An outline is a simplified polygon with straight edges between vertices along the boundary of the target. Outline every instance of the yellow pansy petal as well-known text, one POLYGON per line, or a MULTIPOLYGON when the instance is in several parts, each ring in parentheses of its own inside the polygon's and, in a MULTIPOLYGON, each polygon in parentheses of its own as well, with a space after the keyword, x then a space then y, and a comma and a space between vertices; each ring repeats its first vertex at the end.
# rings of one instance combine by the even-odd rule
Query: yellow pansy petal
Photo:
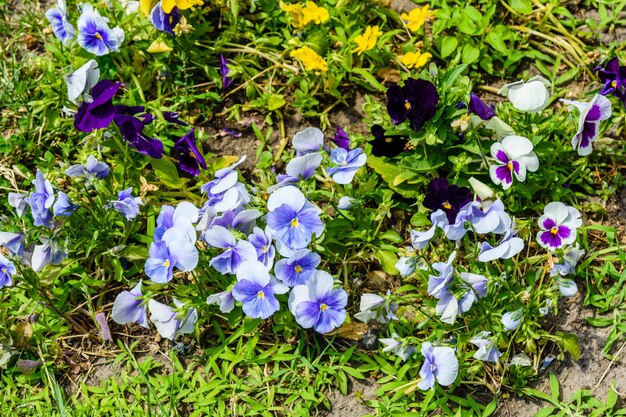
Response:
POLYGON ((152 44, 148 47, 147 52, 152 53, 160 53, 172 51, 173 49, 169 46, 163 41, 159 40, 152 42, 152 44))
POLYGON ((319 70, 325 73, 328 69, 326 61, 308 46, 304 46, 296 50, 292 51, 291 56, 300 60, 306 70, 319 70))
POLYGON ((373 49, 376 45, 377 41, 381 34, 378 26, 367 26, 364 33, 358 36, 354 40, 358 46, 351 52, 357 52, 360 56, 364 52, 373 49))
POLYGON ((203 4, 203 0, 174 0, 176 1, 176 5, 179 9, 183 10, 188 9, 194 6, 203 4))
POLYGON ((425 53, 421 54, 420 52, 409 52, 400 58, 401 62, 410 69, 411 68, 419 68, 425 65, 432 56, 430 53, 425 53))
POLYGON ((149 16, 153 6, 152 0, 139 0, 139 9, 142 15, 149 16))

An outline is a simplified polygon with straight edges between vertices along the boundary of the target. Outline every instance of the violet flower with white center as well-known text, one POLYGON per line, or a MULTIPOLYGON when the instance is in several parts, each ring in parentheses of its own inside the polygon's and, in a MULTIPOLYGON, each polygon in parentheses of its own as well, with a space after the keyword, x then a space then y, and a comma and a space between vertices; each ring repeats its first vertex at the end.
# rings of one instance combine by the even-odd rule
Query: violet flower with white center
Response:
POLYGON ((296 151, 296 156, 301 156, 309 153, 318 152, 324 149, 324 134, 320 129, 313 127, 308 127, 294 135, 292 143, 293 147, 296 151))
POLYGON ((215 269, 223 274, 229 273, 234 274, 244 262, 248 261, 257 260, 257 255, 256 250, 250 242, 243 240, 236 241, 235 236, 228 230, 221 226, 214 226, 204 232, 203 237, 207 244, 213 247, 224 249, 225 251, 211 259, 210 264, 215 269))
POLYGON ((0 255, 0 288, 11 286, 13 282, 11 277, 16 274, 17 271, 15 265, 1 254, 0 255))
POLYGON ((37 168, 36 178, 33 182, 36 190, 29 195, 29 202, 34 220, 34 226, 44 226, 49 227, 52 219, 52 214, 50 210, 55 200, 53 188, 49 180, 45 179, 42 172, 37 168))
POLYGON ((289 309, 296 318, 296 320, 303 328, 309 328, 313 327, 318 333, 327 333, 341 326, 344 322, 346 318, 347 293, 341 288, 333 289, 334 282, 332 276, 327 272, 317 270, 310 278, 307 285, 298 285, 293 288, 289 297, 289 309))
POLYGON ((248 317, 266 319, 279 310, 280 305, 274 294, 284 294, 290 289, 271 275, 265 265, 256 260, 250 260, 241 264, 237 270, 237 282, 232 290, 232 294, 235 300, 243 303, 243 311, 248 317))
POLYGON ((88 158, 86 166, 84 166, 81 164, 77 164, 73 165, 66 169, 65 174, 71 177, 78 177, 83 175, 94 178, 101 179, 105 178, 110 172, 109 166, 104 162, 99 162, 92 154, 88 158))
POLYGON ((482 242, 480 248, 478 259, 481 262, 485 262, 492 261, 496 259, 508 259, 519 253, 524 247, 524 243, 522 239, 517 236, 517 232, 511 228, 505 234, 500 242, 497 246, 493 247, 487 242, 482 242))
POLYGON ((584 249, 579 249, 578 243, 576 245, 566 249, 561 263, 555 264, 550 272, 551 277, 557 275, 566 276, 575 273, 575 268, 580 259, 585 253, 584 249))
POLYGON ((419 374, 422 379, 417 386, 422 390, 433 388, 436 382, 444 386, 449 386, 454 382, 458 374, 458 361, 452 348, 446 347, 433 347, 429 341, 422 344, 421 352, 425 359, 425 361, 421 368, 419 374))
POLYGON ((501 321, 506 331, 512 331, 516 330, 519 326, 521 322, 523 315, 523 309, 521 308, 514 311, 508 312, 502 316, 501 321))
POLYGON ((274 259, 276 251, 272 243, 272 232, 266 227, 265 231, 264 231, 258 227, 254 227, 253 233, 248 236, 248 240, 255 248, 257 255, 257 260, 261 262, 270 270, 271 270, 274 263, 274 259))
POLYGON ((213 294, 207 297, 206 303, 210 305, 215 305, 219 306, 221 313, 230 313, 234 309, 235 305, 235 299, 233 296, 231 291, 225 291, 219 293, 213 294))
POLYGON ((29 204, 28 194, 22 193, 9 192, 8 197, 8 202, 10 206, 16 209, 16 213, 20 218, 24 215, 25 211, 29 204))
POLYGON ((57 199, 53 205, 52 209, 55 216, 70 216, 78 207, 78 205, 73 203, 69 197, 63 192, 59 191, 57 195, 57 199))
POLYGON ((305 155, 293 158, 287 165, 286 170, 286 174, 279 174, 277 177, 277 184, 268 188, 268 192, 272 192, 276 189, 286 185, 293 184, 312 177, 315 173, 315 171, 320 165, 322 161, 322 155, 319 153, 311 153, 305 155))
POLYGON ((24 235, 20 233, 4 232, 0 232, 0 246, 2 246, 8 250, 10 255, 15 256, 21 256, 24 250, 24 235))
POLYGON ((178 203, 177 208, 167 205, 163 205, 156 222, 156 227, 154 230, 154 241, 160 241, 164 233, 169 229, 173 227, 177 227, 185 229, 190 239, 194 242, 196 241, 196 233, 194 225, 198 220, 199 215, 198 210, 192 203, 185 201, 178 203))
POLYGON ((65 0, 58 0, 57 5, 50 9, 44 14, 50 23, 54 34, 66 47, 75 36, 75 28, 68 21, 66 4, 65 0))
POLYGON ((577 233, 576 229, 582 225, 581 214, 574 208, 566 205, 560 202, 550 202, 544 209, 544 214, 540 217, 538 222, 541 230, 537 235, 537 241, 539 245, 548 250, 554 250, 575 242, 577 233))
POLYGON ((321 210, 306 199, 302 192, 293 186, 287 186, 274 191, 268 198, 267 205, 269 212, 266 217, 267 225, 272 232, 275 238, 291 250, 296 250, 305 248, 311 241, 313 235, 320 236, 324 230, 324 224, 320 218, 321 210))
MULTIPOLYGON (((380 323, 386 323, 390 321, 399 319, 394 314, 398 307, 395 302, 389 302, 383 297, 376 294, 365 293, 361 295, 359 310, 360 311, 353 316, 362 322, 367 323, 372 320, 376 320, 380 323)), ((387 298, 390 294, 389 290, 387 292, 387 298)))
POLYGON ((277 278, 285 284, 291 287, 297 285, 306 285, 309 279, 315 271, 315 268, 321 263, 321 257, 317 254, 312 252, 307 249, 296 250, 289 258, 284 258, 276 262, 274 269, 277 278))
POLYGON ((536 76, 525 82, 521 81, 514 82, 505 85, 499 90, 498 94, 507 95, 514 108, 523 112, 533 113, 541 111, 547 106, 549 99, 548 87, 550 87, 550 82, 541 76, 536 76))
POLYGON ((394 332, 390 338, 378 338, 379 342, 384 345, 383 352, 390 351, 399 357, 405 362, 412 354, 416 352, 415 347, 409 345, 405 342, 400 339, 399 335, 394 332))
POLYGON ((349 184, 353 179, 358 169, 366 163, 367 157, 363 150, 359 148, 348 151, 342 148, 334 148, 331 153, 331 161, 338 165, 328 168, 328 174, 332 175, 332 180, 339 184, 349 184))
POLYGON ((132 193, 133 191, 132 186, 126 189, 118 192, 118 200, 111 201, 111 203, 115 209, 119 211, 123 215, 125 219, 130 221, 136 217, 140 213, 139 205, 144 205, 140 197, 132 197, 132 193))
POLYGON ((496 164, 490 166, 490 177, 495 184, 501 184, 505 190, 511 186, 513 181, 513 175, 519 182, 524 182, 526 178, 526 171, 534 172, 538 170, 539 164, 538 158, 533 151, 533 146, 529 139, 521 136, 514 135, 505 137, 501 143, 495 142, 491 147, 491 156, 496 159, 496 164))
POLYGON ((141 304, 142 290, 141 292, 142 281, 140 280, 138 284, 129 291, 123 291, 117 295, 112 308, 111 318, 118 324, 123 324, 136 322, 143 327, 149 328, 146 306, 141 304))
POLYGON ((428 294, 436 298, 441 298, 447 289, 452 278, 453 268, 452 263, 456 255, 456 251, 451 254, 446 262, 437 262, 432 265, 433 269, 438 272, 438 275, 429 275, 428 290, 428 294))
MULTIPOLYGON (((150 320, 156 327, 158 332, 162 337, 173 341, 178 334, 193 333, 198 316, 196 308, 189 308, 183 319, 181 313, 177 312, 171 307, 153 300, 148 300, 148 308, 150 312, 150 320)), ((174 297, 173 301, 175 306, 179 309, 185 305, 174 297)))
POLYGON ((470 339, 470 342, 479 348, 474 354, 472 358, 486 362, 490 362, 497 363, 499 359, 502 354, 497 348, 492 338, 487 338, 490 336, 491 332, 484 331, 470 339))
POLYGON ((78 20, 78 41, 79 45, 89 52, 95 55, 100 56, 108 54, 110 51, 117 52, 124 39, 124 32, 119 26, 112 29, 109 28, 108 23, 109 19, 101 16, 90 4, 82 4, 82 13, 78 20))
POLYGON ((145 273, 153 282, 163 284, 169 282, 172 278, 174 267, 184 272, 192 271, 197 266, 199 255, 195 243, 195 233, 192 239, 187 228, 174 226, 166 230, 162 236, 162 240, 151 243, 149 251, 150 258, 147 259, 145 265, 145 273))
POLYGON ((612 105, 610 100, 606 97, 600 94, 596 94, 589 103, 563 99, 560 100, 566 104, 575 107, 579 110, 580 114, 577 132, 572 139, 572 147, 582 156, 589 155, 592 151, 592 144, 599 134, 599 123, 610 118, 612 111, 612 105))
POLYGON ((68 91, 68 99, 76 105, 81 98, 88 102, 92 100, 91 96, 89 94, 93 86, 94 86, 98 83, 100 75, 98 64, 95 60, 91 59, 75 71, 65 79, 68 91))

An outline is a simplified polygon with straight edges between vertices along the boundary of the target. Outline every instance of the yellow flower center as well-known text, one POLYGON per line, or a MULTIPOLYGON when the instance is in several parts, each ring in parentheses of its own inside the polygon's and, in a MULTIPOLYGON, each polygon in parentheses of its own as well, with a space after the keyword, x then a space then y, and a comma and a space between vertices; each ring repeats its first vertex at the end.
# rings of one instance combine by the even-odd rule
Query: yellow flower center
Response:
POLYGON ((558 233, 558 231, 559 231, 557 226, 555 226, 550 229, 550 234, 554 235, 555 237, 558 233))
POLYGON ((165 267, 169 267, 170 265, 170 260, 168 259, 166 259, 163 264, 165 267))
POLYGON ((265 297, 265 295, 263 291, 260 291, 257 293, 257 297, 260 299, 264 299, 265 297))
POLYGON ((293 218, 295 219, 292 219, 290 223, 291 227, 297 227, 299 224, 299 222, 297 218, 293 218))
POLYGON ((405 101, 404 106, 406 110, 410 110, 411 108, 411 103, 407 101, 405 101))
POLYGON ((320 310, 323 311, 324 311, 328 309, 328 306, 325 304, 321 304, 320 306, 320 310))
POLYGON ((7 274, 8 272, 7 267, 3 267, 0 271, 3 273, 1 274, 7 274))
POLYGON ((267 252, 268 250, 269 249, 267 245, 263 245, 265 246, 262 246, 262 249, 263 253, 267 252))
POLYGON ((295 269, 295 272, 300 273, 304 270, 303 269, 300 265, 296 265, 294 269, 295 269))
POLYGON ((618 87, 617 86, 617 81, 615 80, 611 82, 611 86, 614 88, 618 87))
POLYGON ((448 201, 445 201, 442 205, 443 208, 447 210, 449 210, 453 207, 452 206, 448 201))
POLYGON ((509 161, 507 165, 507 169, 511 172, 512 172, 514 168, 513 163, 512 161, 509 161))
POLYGON ((102 41, 103 39, 101 35, 101 34, 96 32, 95 36, 97 39, 102 41))

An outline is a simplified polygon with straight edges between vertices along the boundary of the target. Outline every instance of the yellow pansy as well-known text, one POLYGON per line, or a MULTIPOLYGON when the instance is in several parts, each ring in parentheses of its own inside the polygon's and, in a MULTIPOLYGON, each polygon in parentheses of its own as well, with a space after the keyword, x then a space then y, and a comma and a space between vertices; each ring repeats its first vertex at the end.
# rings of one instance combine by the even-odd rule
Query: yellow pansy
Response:
POLYGON ((400 60, 408 69, 415 68, 419 68, 425 65, 432 56, 429 52, 424 53, 420 53, 418 50, 417 52, 409 52, 400 58, 400 60))
POLYGON ((414 32, 420 29, 428 18, 432 17, 435 13, 435 11, 429 11, 429 7, 430 6, 426 5, 422 8, 416 8, 412 10, 408 13, 402 13, 401 17, 405 23, 406 26, 409 30, 414 32))
POLYGON ((300 60, 304 66, 305 70, 319 70, 323 72, 327 72, 327 64, 324 59, 308 46, 304 46, 291 52, 291 56, 300 60))
POLYGON ((373 49, 376 45, 376 43, 381 34, 378 26, 367 26, 364 33, 356 37, 354 40, 357 43, 358 47, 351 52, 358 52, 358 55, 360 55, 364 52, 373 49))
POLYGON ((172 51, 173 49, 169 46, 163 41, 160 40, 156 40, 148 47, 147 52, 154 54, 155 53, 160 53, 172 51))
POLYGON ((153 7, 153 1, 151 0, 139 0, 139 9, 142 14, 146 16, 149 16, 151 11, 153 7))
POLYGON ((307 1, 306 6, 302 9, 303 13, 303 21, 304 25, 312 22, 316 24, 321 24, 329 19, 329 15, 328 11, 324 7, 320 7, 311 1, 307 1))
POLYGON ((304 21, 304 13, 302 5, 298 4, 287 4, 281 1, 280 4, 280 8, 284 11, 289 14, 292 20, 292 25, 299 29, 303 28, 305 24, 304 21))
POLYGON ((204 0, 162 0, 161 4, 162 10, 166 13, 171 13, 172 9, 176 7, 181 10, 188 9, 196 5, 202 5, 204 0))

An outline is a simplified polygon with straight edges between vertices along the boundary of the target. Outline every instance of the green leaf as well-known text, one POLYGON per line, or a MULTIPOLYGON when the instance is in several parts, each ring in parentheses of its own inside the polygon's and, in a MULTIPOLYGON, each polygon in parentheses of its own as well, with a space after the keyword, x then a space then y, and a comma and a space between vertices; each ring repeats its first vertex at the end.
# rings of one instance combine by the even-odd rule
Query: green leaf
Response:
POLYGON ((466 44, 463 48, 462 55, 462 60, 463 64, 467 64, 468 65, 478 60, 480 56, 480 50, 474 46, 470 44, 466 44))
POLYGON ((273 94, 268 97, 267 107, 269 111, 274 111, 282 107, 286 104, 286 102, 283 96, 278 94, 273 94))
POLYGON ((458 45, 458 41, 455 37, 451 36, 446 36, 442 39, 440 49, 441 58, 445 58, 452 54, 456 49, 458 45))
POLYGON ((555 401, 559 401, 560 392, 560 388, 558 380, 556 376, 552 373, 550 375, 550 384, 551 392, 552 396, 555 401))
POLYGON ((374 255, 379 262, 380 262, 382 267, 385 272, 391 275, 395 275, 399 273, 395 266, 398 260, 396 254, 390 251, 378 249, 374 251, 374 255))
POLYGON ((548 407, 546 408, 545 408, 536 413, 533 417, 547 417, 553 414, 553 413, 556 409, 556 407, 548 407))
POLYGON ((156 174, 162 182, 170 187, 175 188, 179 187, 184 184, 178 173, 178 171, 174 163, 166 157, 159 159, 152 159, 150 163, 156 174))
POLYGON ((375 89, 381 92, 386 91, 386 88, 371 74, 369 69, 359 68, 355 68, 351 71, 361 76, 366 81, 375 89))
POLYGON ((557 336, 561 338, 562 343, 565 349, 571 354, 574 361, 578 360, 581 354, 577 335, 570 333, 557 332, 557 336))
POLYGON ((531 0, 511 0, 510 3, 511 8, 520 13, 523 14, 527 15, 532 13, 532 5, 531 0))

